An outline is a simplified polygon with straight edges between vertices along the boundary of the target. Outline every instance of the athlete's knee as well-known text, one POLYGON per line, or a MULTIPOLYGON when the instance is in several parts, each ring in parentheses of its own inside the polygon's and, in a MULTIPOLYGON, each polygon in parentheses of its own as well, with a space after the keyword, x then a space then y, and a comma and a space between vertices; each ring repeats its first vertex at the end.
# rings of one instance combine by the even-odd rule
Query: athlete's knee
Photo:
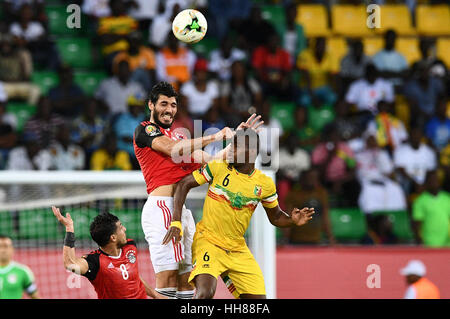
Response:
POLYGON ((215 289, 212 287, 197 287, 195 297, 193 298, 198 299, 211 299, 214 297, 215 293, 215 289))

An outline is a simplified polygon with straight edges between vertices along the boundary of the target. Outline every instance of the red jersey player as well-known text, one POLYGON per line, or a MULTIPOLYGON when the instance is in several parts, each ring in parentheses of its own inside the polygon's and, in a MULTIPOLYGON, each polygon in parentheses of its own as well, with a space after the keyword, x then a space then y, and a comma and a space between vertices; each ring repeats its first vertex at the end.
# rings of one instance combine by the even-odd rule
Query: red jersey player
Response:
MULTIPOLYGON (((234 137, 234 133, 227 127, 212 135, 191 139, 170 130, 178 107, 177 101, 178 95, 172 86, 166 82, 160 82, 152 88, 148 105, 151 112, 150 120, 142 122, 135 130, 133 142, 135 153, 145 179, 149 196, 143 208, 141 221, 145 237, 149 245, 151 259, 156 276, 156 291, 162 295, 172 298, 181 298, 188 299, 193 297, 194 290, 187 280, 192 269, 192 261, 191 246, 195 229, 195 224, 191 211, 184 207, 181 223, 172 222, 173 199, 176 183, 205 163, 216 158, 225 158, 225 149, 214 157, 202 151, 202 148, 211 143, 234 137), (179 227, 183 233, 182 240, 177 243, 173 241, 162 246, 163 239, 170 226, 179 227), (174 161, 174 154, 179 155, 179 150, 182 150, 183 156, 191 157, 197 163, 186 163, 174 161)), ((264 122, 258 122, 260 116, 252 115, 247 121, 239 126, 247 125, 256 129, 264 122)))
POLYGON ((63 251, 63 258, 65 268, 76 273, 87 277, 94 287, 97 293, 99 299, 145 299, 149 296, 156 298, 161 298, 153 289, 146 284, 139 274, 137 254, 137 248, 134 241, 126 238, 126 229, 121 223, 117 217, 108 213, 103 213, 95 217, 90 226, 90 232, 93 240, 98 244, 100 248, 80 258, 75 256, 74 240, 75 242, 73 220, 68 212, 65 218, 57 207, 51 207, 55 216, 66 228, 66 236, 63 251))

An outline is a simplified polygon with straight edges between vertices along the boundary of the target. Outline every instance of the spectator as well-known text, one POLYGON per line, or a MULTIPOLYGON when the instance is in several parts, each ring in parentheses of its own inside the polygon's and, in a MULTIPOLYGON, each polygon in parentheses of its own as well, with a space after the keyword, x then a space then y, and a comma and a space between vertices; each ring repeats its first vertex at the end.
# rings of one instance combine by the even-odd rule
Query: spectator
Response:
POLYGON ((319 132, 328 124, 334 120, 335 114, 334 108, 329 104, 325 101, 323 99, 320 95, 314 94, 313 93, 311 101, 311 105, 308 105, 307 109, 308 113, 308 122, 310 127, 317 132, 319 132))
POLYGON ((278 99, 287 100, 292 100, 295 96, 294 87, 291 81, 290 76, 292 69, 291 59, 289 53, 280 46, 280 41, 278 33, 273 33, 268 36, 266 45, 259 46, 254 50, 252 58, 252 65, 255 70, 256 77, 262 85, 263 91, 267 96, 273 96, 278 99))
POLYGON ((85 161, 85 155, 83 149, 79 146, 71 142, 70 135, 70 128, 66 125, 62 125, 58 128, 56 141, 49 147, 49 151, 51 155, 52 159, 52 169, 59 170, 80 170, 84 169, 85 161))
POLYGON ((0 154, 5 150, 7 150, 14 146, 17 140, 16 132, 15 132, 17 125, 17 118, 13 114, 6 111, 6 102, 0 102, 0 154))
POLYGON ((231 79, 222 83, 220 87, 220 97, 221 109, 226 122, 229 127, 237 127, 241 122, 246 120, 251 112, 252 108, 259 109, 261 108, 262 98, 262 94, 260 85, 254 78, 250 76, 243 61, 234 61, 231 67, 231 79))
POLYGON ((24 132, 29 133, 36 137, 38 144, 44 148, 47 148, 48 146, 56 141, 57 128, 61 125, 65 124, 64 119, 60 116, 52 112, 52 106, 50 101, 48 97, 42 96, 38 101, 36 113, 25 123, 24 128, 24 132))
POLYGON ((311 165, 309 154, 304 150, 298 147, 298 138, 294 133, 290 133, 286 138, 279 152, 279 161, 282 165, 277 173, 277 191, 281 209, 286 210, 284 199, 291 187, 300 180, 300 176, 303 171, 309 169, 311 165))
POLYGON ((447 98, 443 98, 438 102, 434 117, 427 123, 425 132, 427 137, 429 138, 435 148, 440 151, 449 144, 450 138, 450 119, 447 115, 447 98))
POLYGON ((365 127, 362 125, 358 115, 350 112, 350 108, 348 104, 343 100, 338 100, 335 104, 335 118, 332 123, 337 129, 340 135, 341 139, 350 143, 354 140, 358 139, 365 127))
POLYGON ((313 150, 314 146, 320 142, 320 136, 319 132, 314 130, 309 123, 309 119, 307 109, 304 107, 298 107, 295 112, 295 122, 293 130, 294 134, 298 137, 298 146, 304 149, 309 153, 313 150))
POLYGON ((101 18, 107 17, 111 15, 111 9, 109 4, 109 0, 83 0, 82 7, 82 12, 92 20, 96 21, 101 18))
POLYGON ((39 141, 38 136, 30 132, 26 132, 23 136, 24 145, 15 147, 10 151, 8 160, 6 168, 8 170, 50 170, 52 163, 52 159, 50 153, 45 149, 41 147, 39 141))
POLYGON ((128 43, 126 39, 131 32, 137 29, 138 25, 136 20, 126 14, 126 8, 123 0, 110 0, 109 3, 111 14, 110 16, 103 17, 99 19, 99 23, 97 31, 102 47, 102 51, 105 61, 107 69, 110 70, 114 56, 120 51, 124 51, 128 50, 128 43))
POLYGON ((390 104, 383 100, 378 102, 378 113, 372 121, 368 125, 367 129, 365 133, 366 136, 373 135, 376 139, 378 146, 385 148, 391 153, 399 146, 408 139, 408 134, 402 121, 393 115, 391 111, 392 108, 390 104))
POLYGON ((191 50, 184 46, 180 46, 180 41, 176 39, 173 33, 169 33, 167 40, 167 46, 163 48, 157 53, 156 60, 156 67, 157 79, 160 81, 166 81, 172 84, 178 90, 182 84, 190 80, 196 60, 196 55, 191 50))
POLYGON ((233 38, 228 35, 222 39, 221 44, 219 49, 216 49, 211 52, 210 56, 209 71, 215 73, 221 81, 228 81, 232 76, 232 66, 235 61, 242 61, 247 57, 245 52, 233 46, 233 38))
POLYGON ((3 89, 3 87, 0 82, 0 169, 4 169, 10 149, 16 145, 17 139, 17 135, 15 131, 17 124, 17 119, 14 114, 6 112, 7 96, 3 89))
POLYGON ((52 110, 56 113, 67 118, 73 118, 80 114, 82 106, 85 101, 85 97, 83 91, 80 86, 73 81, 73 71, 71 67, 66 65, 61 65, 58 71, 59 81, 57 85, 49 90, 48 96, 52 104, 52 110))
POLYGON ((139 94, 144 95, 144 90, 140 84, 135 82, 131 81, 130 77, 131 75, 128 61, 120 61, 118 64, 118 70, 117 75, 115 75, 102 81, 94 96, 103 103, 109 111, 110 115, 115 115, 122 112, 126 112, 127 108, 127 100, 129 96, 139 94))
POLYGON ((440 294, 439 290, 435 284, 425 277, 426 273, 426 268, 424 264, 419 260, 411 260, 405 267, 400 270, 401 275, 405 276, 406 282, 408 286, 403 299, 440 299, 440 294))
POLYGON ((149 27, 149 38, 148 40, 151 46, 152 46, 156 49, 161 49, 164 45, 164 44, 172 30, 172 22, 176 15, 180 12, 180 8, 179 4, 175 4, 169 14, 165 14, 166 8, 166 1, 159 0, 158 9, 158 13, 153 20, 149 27))
POLYGON ((413 125, 424 126, 427 120, 429 120, 435 111, 435 107, 438 102, 440 97, 444 92, 444 86, 440 79, 431 76, 427 67, 423 65, 417 68, 417 71, 409 81, 407 81, 404 87, 404 93, 410 107, 411 119, 413 119, 413 125))
POLYGON ((355 154, 357 165, 357 176, 361 186, 361 192, 358 201, 358 206, 366 215, 369 232, 372 236, 372 240, 376 243, 387 244, 392 244, 397 243, 397 239, 392 232, 392 224, 386 215, 373 215, 373 212, 406 210, 407 206, 405 195, 400 185, 393 180, 394 165, 387 151, 380 148, 374 136, 368 136, 366 140, 366 145, 365 149, 355 154))
POLYGON ((11 36, 7 34, 0 34, 0 81, 3 81, 3 86, 8 98, 26 99, 31 104, 36 104, 39 98, 41 92, 37 85, 30 83, 30 78, 32 71, 32 62, 29 52, 25 50, 18 50, 13 44, 11 36))
POLYGON ((208 33, 221 40, 229 31, 231 29, 236 32, 248 19, 252 5, 252 0, 229 0, 225 1, 221 0, 208 0, 208 14, 206 17, 208 21, 208 33))
POLYGON ((261 113, 261 118, 264 122, 264 124, 260 126, 260 130, 259 135, 260 139, 259 148, 259 155, 257 161, 259 159, 262 166, 269 166, 277 168, 279 164, 278 160, 277 153, 279 149, 279 140, 283 133, 283 129, 281 123, 275 118, 271 116, 270 111, 270 105, 268 101, 264 101, 262 105, 261 113))
POLYGON ((128 153, 117 148, 117 139, 114 134, 110 134, 106 136, 103 147, 95 151, 92 156, 90 166, 91 170, 132 170, 132 165, 128 153))
POLYGON ((44 8, 45 4, 44 5, 44 0, 4 0, 2 4, 3 15, 2 19, 9 25, 15 21, 18 21, 20 17, 20 11, 24 4, 30 5, 32 9, 33 16, 33 20, 36 20, 42 23, 44 23, 47 19, 44 8))
POLYGON ((414 221, 414 229, 419 242, 430 247, 450 247, 450 241, 449 229, 450 223, 450 194, 442 190, 436 169, 427 172, 425 183, 425 191, 414 200, 412 207, 412 217, 414 221))
POLYGON ((251 8, 249 16, 247 19, 243 20, 238 29, 238 34, 242 37, 242 41, 245 45, 248 53, 249 51, 250 55, 256 47, 266 45, 268 37, 276 32, 275 28, 268 22, 262 18, 262 13, 260 7, 255 5, 251 8))
POLYGON ((154 0, 133 0, 128 2, 130 8, 129 13, 132 17, 138 21, 140 30, 148 30, 149 26, 153 19, 157 14, 158 4, 162 1, 154 0))
POLYGON ((9 31, 13 36, 18 47, 23 48, 31 52, 33 62, 42 67, 50 69, 56 70, 60 62, 58 53, 53 43, 49 39, 44 27, 39 21, 33 21, 33 8, 31 4, 23 4, 20 10, 19 17, 19 21, 11 24, 9 31))
POLYGON ((190 117, 194 119, 203 119, 210 108, 219 108, 219 88, 215 80, 208 79, 208 62, 204 59, 200 59, 196 61, 192 80, 183 84, 180 90, 182 105, 187 107, 190 117))
POLYGON ((419 191, 425 180, 426 172, 435 169, 437 165, 436 155, 431 147, 422 142, 423 134, 420 128, 414 126, 411 130, 408 142, 403 144, 396 149, 393 157, 398 179, 407 195, 414 191, 419 191))
POLYGON ((153 51, 142 44, 142 37, 139 31, 134 31, 129 34, 128 39, 129 46, 127 51, 122 51, 116 55, 113 61, 113 73, 117 75, 118 69, 118 65, 120 61, 127 61, 129 64, 131 72, 131 81, 138 82, 147 91, 149 91, 155 81, 155 55, 153 51))
POLYGON ((339 75, 340 81, 339 90, 340 96, 346 92, 351 83, 359 79, 364 77, 366 67, 371 61, 370 57, 364 54, 363 42, 359 39, 354 39, 351 43, 349 52, 341 59, 340 64, 340 70, 339 75))
POLYGON ((440 171, 444 173, 443 180, 443 190, 450 193, 450 144, 447 144, 447 146, 441 150, 440 155, 440 165, 442 170, 440 171))
POLYGON ((372 64, 368 64, 365 69, 365 74, 364 78, 354 81, 350 86, 346 94, 345 99, 348 104, 355 106, 358 111, 368 111, 375 115, 377 111, 377 104, 381 99, 389 103, 394 103, 394 88, 389 82, 379 77, 376 67, 372 64))
POLYGON ((303 172, 299 187, 295 187, 290 191, 285 200, 287 209, 289 211, 296 207, 313 207, 316 213, 313 219, 308 224, 301 228, 296 226, 287 229, 287 236, 289 244, 320 244, 322 237, 322 232, 325 233, 330 244, 335 244, 336 241, 332 233, 331 225, 329 217, 328 191, 321 185, 319 172, 316 169, 312 168, 303 172))
POLYGON ((295 59, 306 47, 306 39, 303 26, 296 21, 297 15, 297 4, 291 3, 286 6, 285 10, 286 22, 286 30, 283 34, 283 48, 290 54, 291 60, 291 64, 294 65, 295 63, 295 59))
POLYGON ((356 178, 355 172, 356 166, 355 156, 347 143, 341 140, 339 133, 334 126, 330 126, 324 134, 322 142, 313 149, 312 156, 312 164, 318 168, 325 186, 333 192, 343 204, 356 206, 360 191, 360 185, 356 178))
POLYGON ((333 104, 337 98, 332 88, 336 87, 335 82, 338 71, 338 62, 326 49, 326 39, 323 37, 319 37, 311 41, 308 49, 305 50, 300 53, 297 58, 297 66, 300 71, 301 81, 301 85, 303 88, 301 98, 299 102, 303 106, 311 104, 311 99, 313 94, 319 95, 327 103, 333 104))
POLYGON ((395 44, 397 36, 396 32, 391 29, 386 31, 384 39, 385 43, 384 49, 381 50, 375 54, 372 58, 374 64, 380 73, 380 76, 384 78, 389 80, 393 85, 398 86, 402 84, 402 79, 405 75, 408 69, 408 63, 404 56, 395 49, 395 44))
MULTIPOLYGON (((83 148, 85 152, 86 164, 88 163, 92 153, 101 147, 104 137, 107 133, 107 123, 97 112, 98 107, 97 102, 93 97, 85 103, 82 114, 75 119, 72 126, 72 140, 83 148)), ((89 165, 85 165, 87 168, 89 165)))
POLYGON ((115 122, 114 127, 114 132, 117 137, 117 146, 119 150, 126 151, 129 155, 133 165, 133 169, 139 169, 139 165, 134 155, 133 140, 133 136, 135 128, 140 125, 141 122, 145 120, 144 108, 146 104, 144 95, 132 95, 128 97, 128 111, 120 114, 115 122))

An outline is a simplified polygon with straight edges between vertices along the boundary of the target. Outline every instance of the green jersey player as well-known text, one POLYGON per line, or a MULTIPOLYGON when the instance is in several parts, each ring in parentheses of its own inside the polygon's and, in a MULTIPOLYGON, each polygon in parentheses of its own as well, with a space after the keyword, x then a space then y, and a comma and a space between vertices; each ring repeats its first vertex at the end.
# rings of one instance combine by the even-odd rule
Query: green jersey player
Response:
POLYGON ((19 299, 23 297, 23 293, 25 292, 33 299, 39 298, 33 274, 28 267, 12 260, 14 250, 11 238, 7 236, 0 235, 0 299, 19 299))

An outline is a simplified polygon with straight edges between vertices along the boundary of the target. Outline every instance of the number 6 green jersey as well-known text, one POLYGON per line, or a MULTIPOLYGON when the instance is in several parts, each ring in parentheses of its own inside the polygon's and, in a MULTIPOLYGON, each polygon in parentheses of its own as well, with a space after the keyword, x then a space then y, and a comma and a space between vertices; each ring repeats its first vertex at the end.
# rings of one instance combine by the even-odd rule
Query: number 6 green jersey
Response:
POLYGON ((30 269, 26 266, 16 262, 10 262, 6 267, 0 267, 0 299, 22 299, 24 290, 29 295, 34 293, 37 289, 35 282, 34 276, 30 269))

